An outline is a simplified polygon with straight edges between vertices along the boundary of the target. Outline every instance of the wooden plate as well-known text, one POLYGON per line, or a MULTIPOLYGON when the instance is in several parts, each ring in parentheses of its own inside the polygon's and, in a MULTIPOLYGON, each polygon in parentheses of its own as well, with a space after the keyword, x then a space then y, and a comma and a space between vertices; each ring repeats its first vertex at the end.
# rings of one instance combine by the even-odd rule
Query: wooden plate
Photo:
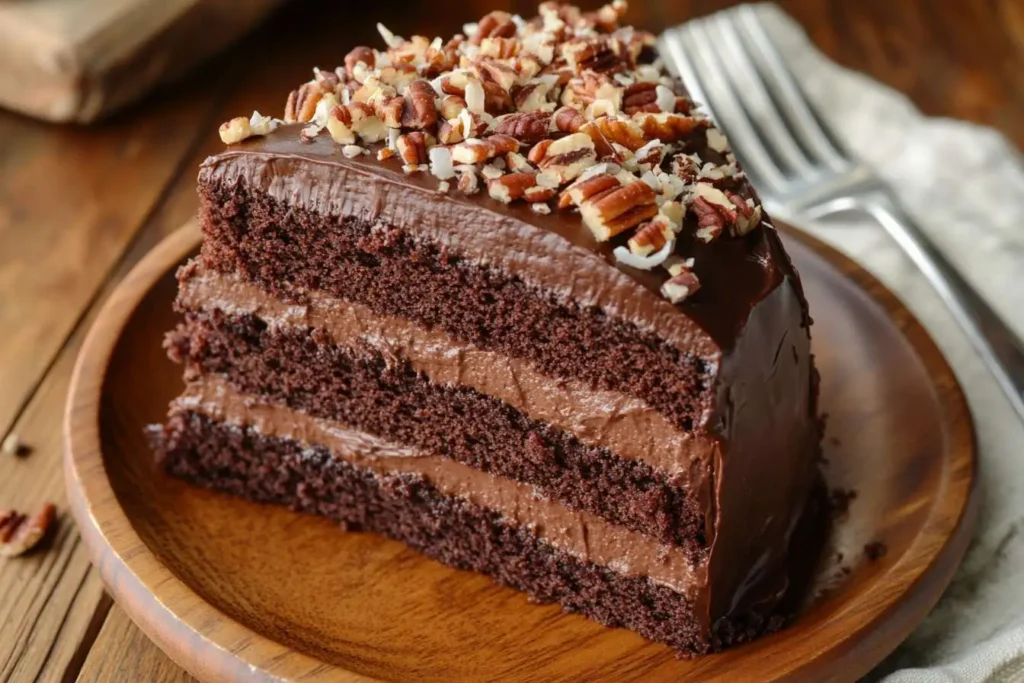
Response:
POLYGON ((109 590, 142 629, 179 664, 204 680, 608 680, 854 680, 889 653, 930 610, 952 577, 969 540, 976 507, 974 438, 968 410, 953 374, 921 326, 887 290, 850 260, 808 236, 788 230, 787 243, 804 279, 814 318, 814 349, 822 376, 822 407, 828 414, 826 449, 829 484, 859 491, 833 536, 842 563, 832 554, 820 569, 819 583, 828 587, 790 628, 743 647, 692 661, 678 660, 669 648, 649 643, 627 630, 606 628, 550 605, 539 606, 481 576, 446 568, 398 544, 370 534, 342 533, 327 521, 190 487, 157 471, 143 437, 143 426, 163 419, 169 400, 181 390, 180 369, 165 358, 161 338, 173 326, 174 268, 197 247, 198 231, 190 225, 164 241, 134 269, 109 300, 86 341, 75 371, 66 413, 66 466, 69 495, 82 534, 109 590), (881 559, 868 560, 863 546, 881 540, 888 550, 881 559))

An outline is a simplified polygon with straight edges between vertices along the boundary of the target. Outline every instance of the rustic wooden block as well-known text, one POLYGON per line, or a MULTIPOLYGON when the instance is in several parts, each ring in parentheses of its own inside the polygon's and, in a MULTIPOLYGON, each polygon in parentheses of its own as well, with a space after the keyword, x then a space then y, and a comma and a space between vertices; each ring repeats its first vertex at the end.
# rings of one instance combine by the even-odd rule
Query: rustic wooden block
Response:
POLYGON ((224 48, 264 18, 282 0, 49 0, 0 2, 0 105, 33 117, 62 122, 91 122, 142 96, 157 85, 176 78, 217 51, 224 48))

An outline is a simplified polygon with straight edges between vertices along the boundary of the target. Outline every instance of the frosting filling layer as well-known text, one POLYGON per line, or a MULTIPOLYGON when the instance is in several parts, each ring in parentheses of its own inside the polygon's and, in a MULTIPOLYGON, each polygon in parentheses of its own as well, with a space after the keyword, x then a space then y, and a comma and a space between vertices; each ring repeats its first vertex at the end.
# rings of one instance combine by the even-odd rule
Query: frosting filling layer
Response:
POLYGON ((303 306, 286 303, 237 276, 208 271, 197 264, 181 277, 178 304, 188 310, 207 311, 218 309, 228 314, 253 314, 273 326, 317 327, 326 331, 337 345, 349 347, 368 347, 388 358, 406 360, 433 383, 452 386, 465 386, 506 403, 533 420, 544 422, 571 434, 588 446, 606 448, 619 457, 643 461, 671 476, 677 484, 698 494, 708 488, 707 463, 714 446, 710 439, 682 431, 645 401, 618 392, 595 390, 577 381, 551 378, 538 372, 530 361, 484 350, 454 338, 440 330, 426 330, 407 320, 373 313, 367 307, 318 292, 303 292, 303 306))
POLYGON ((371 469, 381 475, 408 473, 423 476, 444 494, 459 497, 496 512, 513 524, 528 528, 554 547, 569 553, 583 561, 605 566, 623 575, 646 577, 694 599, 707 582, 704 562, 693 564, 681 548, 663 544, 651 537, 609 523, 589 513, 571 510, 559 502, 546 499, 532 486, 486 473, 444 457, 421 452, 352 430, 339 423, 321 419, 281 406, 266 404, 253 397, 238 393, 219 377, 207 376, 190 386, 172 405, 172 412, 190 411, 239 427, 249 427, 270 438, 294 440, 307 446, 323 446, 351 464, 371 469))

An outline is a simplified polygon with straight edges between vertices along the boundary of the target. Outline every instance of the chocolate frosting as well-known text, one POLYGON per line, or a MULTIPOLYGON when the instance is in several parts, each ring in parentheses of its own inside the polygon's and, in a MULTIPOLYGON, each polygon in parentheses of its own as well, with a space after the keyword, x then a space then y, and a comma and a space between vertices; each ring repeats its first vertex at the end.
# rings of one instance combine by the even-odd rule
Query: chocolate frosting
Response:
POLYGON ((589 513, 571 510, 559 502, 545 499, 532 486, 489 474, 445 457, 417 451, 284 406, 266 404, 256 398, 238 393, 219 377, 206 377, 192 385, 172 405, 172 411, 191 411, 241 427, 250 427, 267 437, 294 440, 306 446, 322 446, 328 448, 334 456, 382 475, 411 474, 423 476, 444 494, 458 497, 496 512, 517 526, 528 528, 556 548, 569 552, 583 561, 603 565, 626 576, 642 576, 668 586, 692 599, 705 589, 706 579, 703 563, 692 565, 684 549, 662 544, 654 538, 609 523, 589 513))

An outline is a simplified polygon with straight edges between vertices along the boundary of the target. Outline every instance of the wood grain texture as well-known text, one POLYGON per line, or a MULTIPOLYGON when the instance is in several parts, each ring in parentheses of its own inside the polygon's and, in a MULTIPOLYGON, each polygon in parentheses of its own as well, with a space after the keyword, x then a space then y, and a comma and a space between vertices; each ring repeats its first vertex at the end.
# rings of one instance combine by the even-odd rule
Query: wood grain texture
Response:
POLYGON ((66 462, 71 505, 99 571, 119 603, 156 643, 201 680, 214 681, 250 676, 267 681, 304 680, 854 680, 889 653, 927 613, 951 578, 969 539, 976 507, 973 433, 964 400, 950 369, 918 323, 880 284, 851 262, 817 241, 792 233, 788 243, 817 313, 814 349, 822 374, 822 409, 829 414, 826 475, 831 485, 858 491, 858 498, 834 532, 833 547, 847 559, 839 567, 832 553, 819 570, 820 596, 791 627, 754 643, 694 661, 679 661, 667 647, 647 643, 627 630, 608 629, 550 605, 538 606, 481 576, 448 569, 398 544, 370 534, 343 534, 327 521, 194 488, 157 471, 142 435, 144 425, 159 420, 181 387, 180 369, 164 359, 159 340, 176 319, 169 309, 176 287, 172 272, 199 240, 192 225, 164 241, 128 275, 99 316, 78 360, 68 403, 66 462), (864 546, 877 540, 887 545, 884 558, 866 560, 864 546))
POLYGON ((145 635, 139 630, 122 610, 114 608, 104 623, 93 648, 81 670, 79 681, 91 683, 124 683, 128 682, 195 683, 196 679, 176 665, 165 655, 154 647, 145 635), (144 651, 148 656, 140 656, 144 651))
MULTIPOLYGON (((216 124, 228 116, 253 110, 279 113, 286 90, 309 76, 309 66, 335 64, 352 43, 378 41, 373 23, 380 19, 398 32, 444 33, 496 6, 529 14, 536 5, 525 0, 470 1, 439 12, 436 3, 369 6, 296 0, 267 29, 249 37, 228 56, 210 63, 200 76, 173 88, 93 129, 51 127, 0 112, 0 325, 0 382, 0 438, 14 427, 36 451, 27 459, 0 458, 0 504, 35 505, 43 495, 62 499, 57 472, 61 448, 53 442, 59 429, 61 403, 75 352, 97 306, 137 258, 194 211, 195 165, 204 154, 217 149, 216 124)), ((821 49, 840 62, 904 90, 926 113, 961 117, 994 125, 1024 147, 1024 5, 1017 0, 862 0, 784 0, 780 3, 806 27, 821 49)), ((90 574, 65 512, 58 532, 43 551, 0 566, 0 681, 73 679, 107 611, 95 574, 90 574)), ((731 4, 728 0, 677 0, 671 3, 631 0, 630 19, 652 29, 731 4)), ((131 650, 140 661, 165 659, 156 647, 133 632, 131 650)), ((117 642, 124 629, 109 631, 104 646, 117 642)), ((116 675, 118 658, 100 660, 116 675)))
POLYGON ((157 85, 173 80, 231 43, 265 17, 281 0, 247 0, 244 4, 228 0, 36 0, 32 2, 0 2, 0 105, 28 115, 51 121, 91 122, 133 101, 157 85))

